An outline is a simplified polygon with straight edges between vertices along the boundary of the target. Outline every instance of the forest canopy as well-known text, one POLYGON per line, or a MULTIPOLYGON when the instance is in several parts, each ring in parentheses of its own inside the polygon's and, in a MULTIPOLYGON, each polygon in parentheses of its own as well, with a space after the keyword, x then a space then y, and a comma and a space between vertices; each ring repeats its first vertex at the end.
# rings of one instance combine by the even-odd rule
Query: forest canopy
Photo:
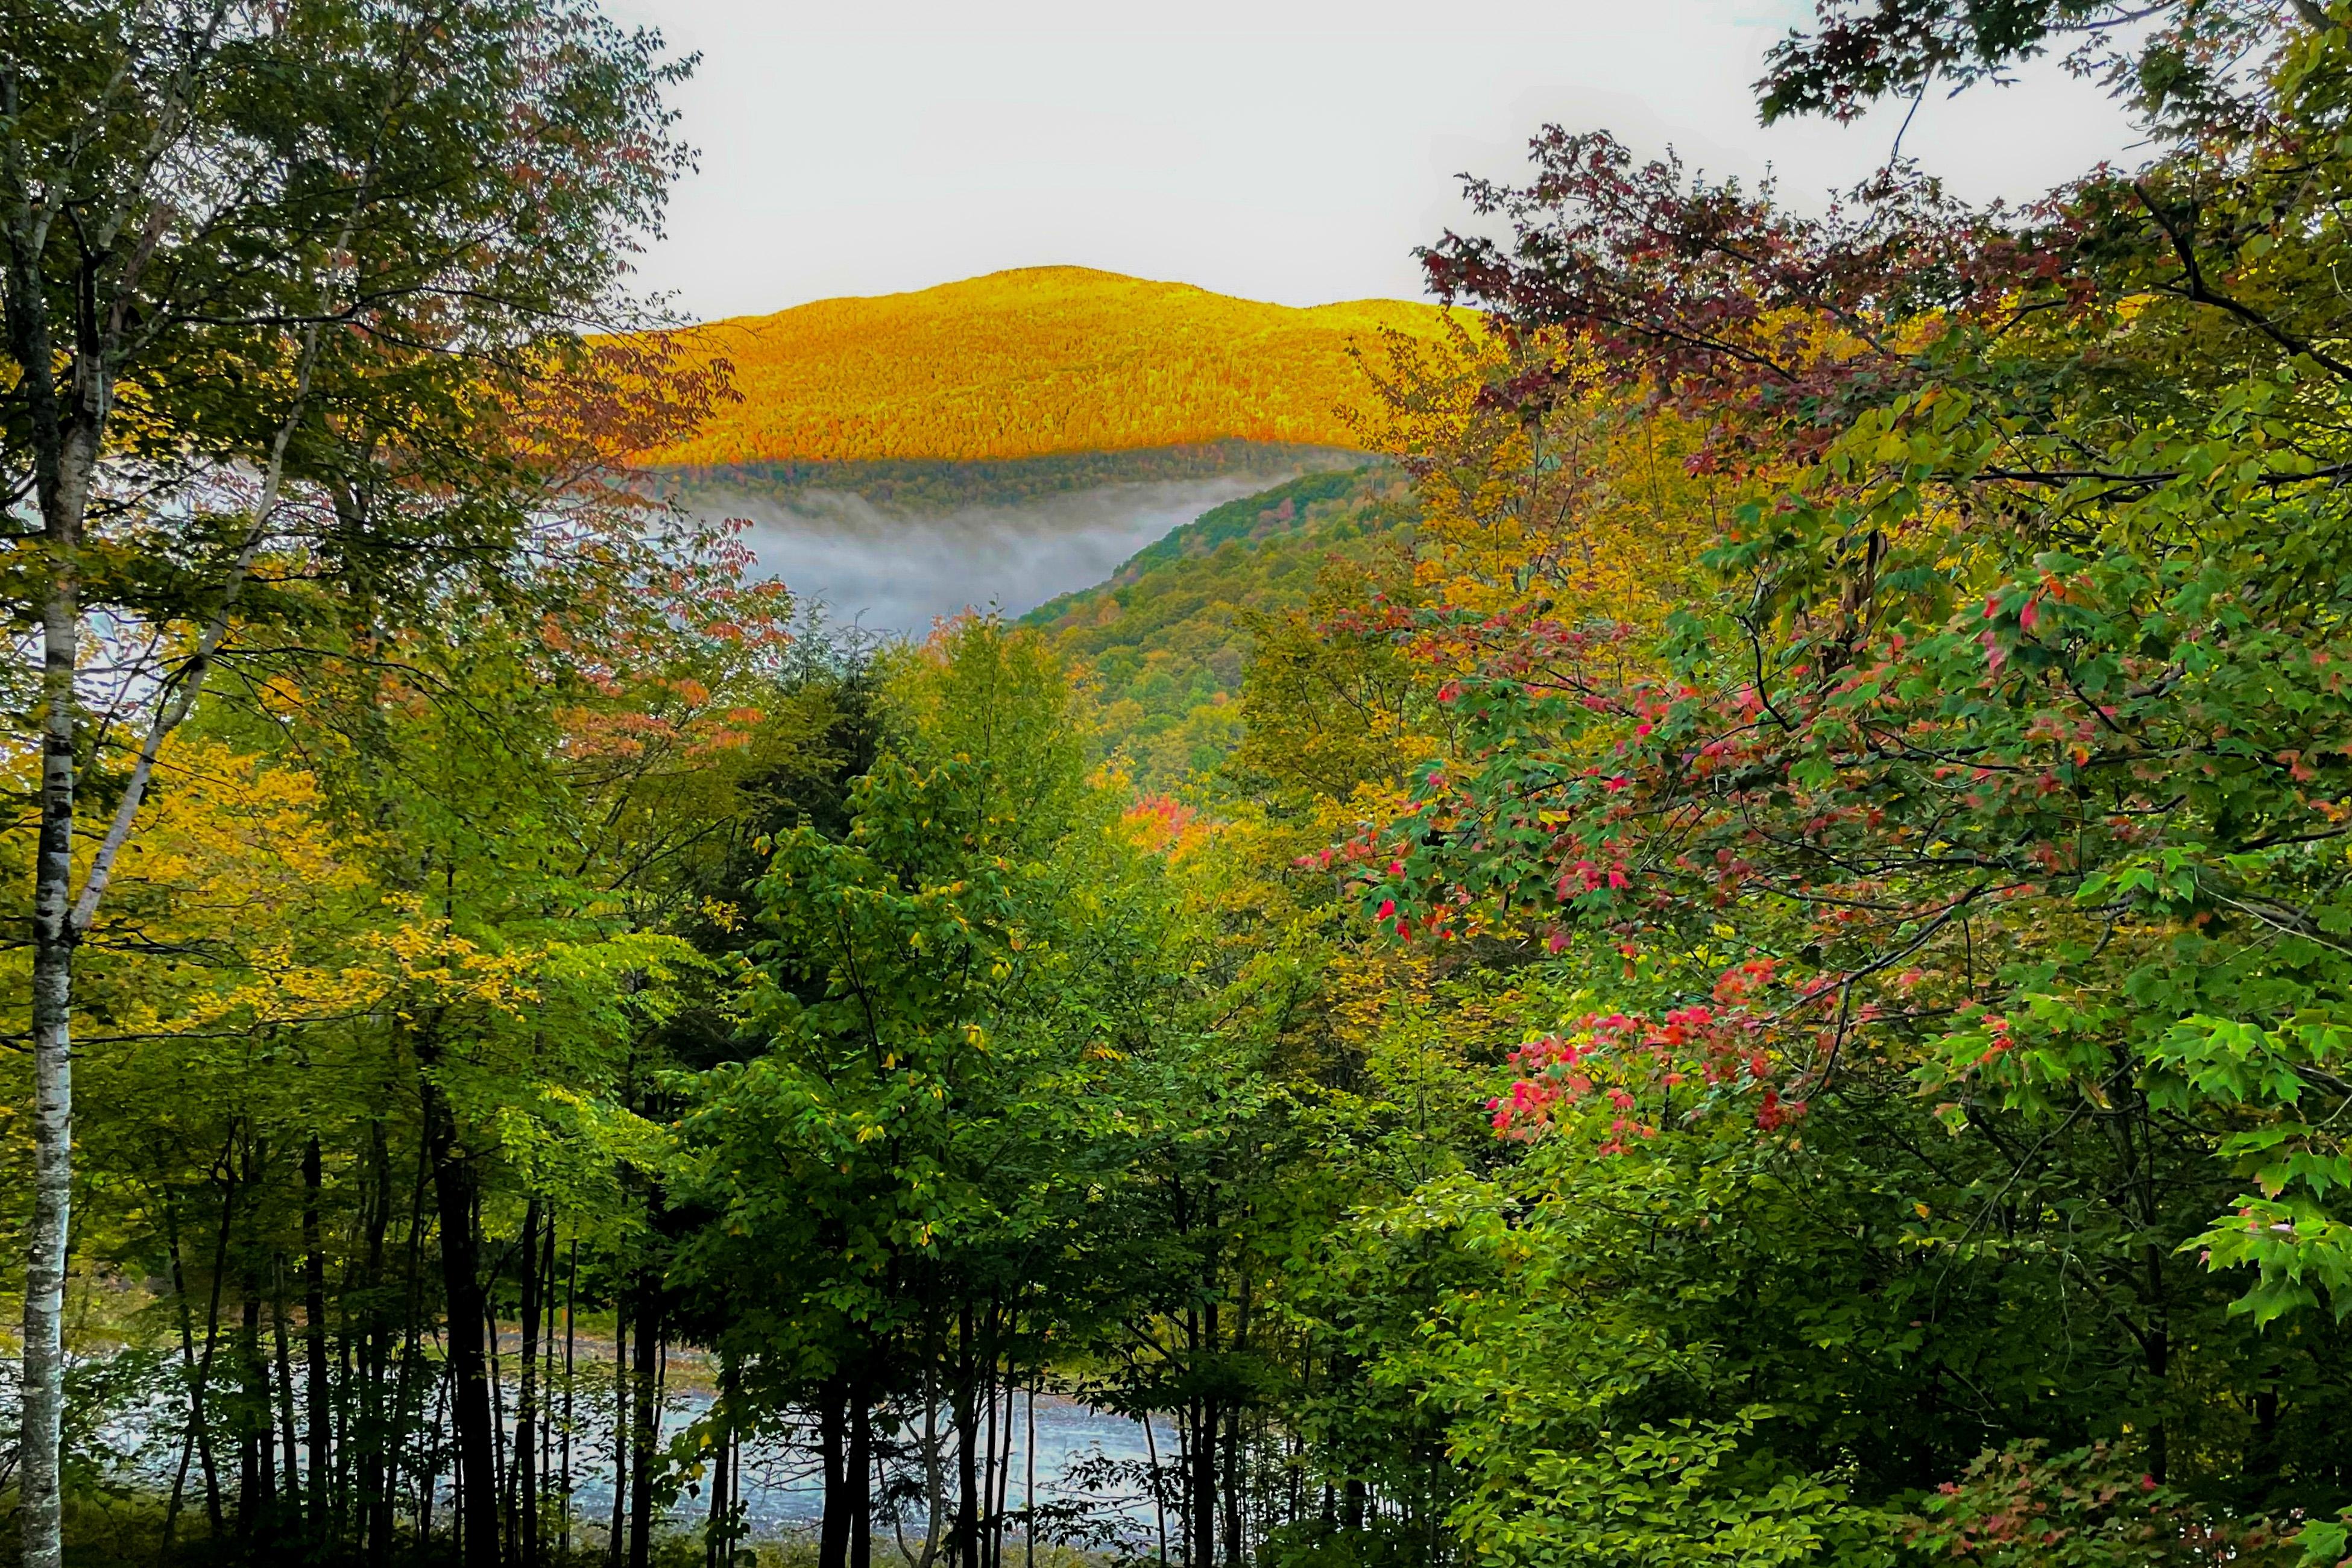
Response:
POLYGON ((688 363, 725 363, 742 398, 681 439, 647 449, 646 461, 666 465, 1013 459, 1234 441, 1349 448, 1361 444, 1357 422, 1375 406, 1353 355, 1376 349, 1387 332, 1429 340, 1442 336, 1440 311, 1424 303, 1370 299, 1297 309, 1075 267, 1020 268, 908 294, 820 301, 767 317, 730 319, 670 334, 649 343, 688 363))

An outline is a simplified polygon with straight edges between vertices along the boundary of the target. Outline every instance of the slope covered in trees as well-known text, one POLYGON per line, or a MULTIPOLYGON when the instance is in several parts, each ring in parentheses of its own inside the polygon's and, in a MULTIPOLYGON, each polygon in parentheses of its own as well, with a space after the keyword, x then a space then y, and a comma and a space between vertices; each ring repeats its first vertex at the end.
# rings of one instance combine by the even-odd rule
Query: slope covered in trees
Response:
POLYGON ((668 340, 687 361, 725 360, 741 400, 718 410, 690 436, 653 448, 646 459, 657 466, 909 460, 995 460, 1235 441, 1319 446, 1357 446, 1361 440, 1347 416, 1370 409, 1352 350, 1379 356, 1384 333, 1434 338, 1440 313, 1430 305, 1374 299, 1297 309, 1074 267, 1016 269, 902 295, 820 301, 765 317, 735 319, 677 332, 668 340))
POLYGON ((1318 475, 1206 517, 1032 627, 971 618, 882 647, 814 635, 735 546, 653 506, 627 462, 721 394, 707 366, 610 361, 619 260, 665 183, 658 51, 568 7, 297 4, 223 41, 194 10, 19 8, 5 24, 46 92, 0 120, 11 375, 0 387, 12 523, 5 819, 0 1220, 25 1268, 3 1489, 25 1563, 1002 1567, 1129 1563, 1198 1568, 2330 1568, 2352 1553, 2352 371, 2341 280, 2352 233, 2352 10, 1903 1, 1826 15, 1772 55, 1768 111, 1832 110, 1987 74, 2082 26, 2147 123, 2143 168, 2099 168, 2027 213, 1971 211, 1898 168, 1821 218, 1561 131, 1538 139, 1527 184, 1474 184, 1483 235, 1433 245, 1431 279, 1495 327, 1407 348, 1366 392, 1390 468, 1318 475), (1107 769, 1088 681, 1164 715, 1239 661, 1237 721, 1170 790, 1107 769), (1016 1436, 1055 1395, 1138 1418, 1139 1449, 1032 1492, 1016 1436), (26 225, 65 158, 118 193, 121 226, 26 225), (822 1500, 806 1539, 757 1539, 758 1503, 796 1482, 822 1500), (444 229, 474 236, 460 274, 415 265, 444 229), (289 85, 257 122, 256 68, 289 85))
POLYGON ((1266 473, 1295 467, 1327 469, 1360 465, 1365 459, 1343 449, 1229 440, 1182 445, 1088 451, 995 461, 898 460, 866 462, 761 462, 718 466, 678 465, 663 468, 651 481, 663 495, 688 504, 766 502, 786 507, 805 505, 814 494, 848 494, 891 514, 919 517, 974 508, 1013 508, 1045 498, 1125 486, 1266 473))
POLYGON ((1045 633, 1083 672, 1098 705, 1099 742, 1143 788, 1164 789, 1214 770, 1240 737, 1242 681, 1257 637, 1280 613, 1303 608, 1335 563, 1345 561, 1370 571, 1380 550, 1406 543, 1413 512, 1402 471, 1384 465, 1318 472, 1213 508, 1132 557, 1107 584, 1054 600, 1021 619, 1045 633))

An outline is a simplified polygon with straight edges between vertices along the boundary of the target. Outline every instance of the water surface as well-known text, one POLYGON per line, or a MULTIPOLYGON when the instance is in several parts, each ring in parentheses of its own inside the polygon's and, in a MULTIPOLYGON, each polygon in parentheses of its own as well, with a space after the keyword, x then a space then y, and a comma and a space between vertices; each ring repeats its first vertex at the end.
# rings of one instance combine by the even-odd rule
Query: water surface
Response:
MULTIPOLYGON (((1136 1546, 1153 1540, 1158 1526, 1147 1479, 1154 1452, 1163 1473, 1171 1471, 1177 1456, 1177 1434, 1165 1420, 1155 1419, 1150 1442, 1139 1421, 1060 1397, 1040 1396, 1035 1403, 1034 1503, 1047 1521, 1039 1528, 1040 1540, 1064 1533, 1051 1520, 1081 1515, 1095 1531, 1136 1546)), ((813 1441, 747 1440, 742 1452, 740 1487, 753 1535, 770 1537, 811 1530, 822 1520, 822 1482, 813 1441)), ((612 1506, 610 1443, 591 1440, 575 1452, 573 1504, 583 1521, 608 1519, 612 1506)), ((1024 1411, 1016 1403, 1004 1498, 1007 1510, 1017 1516, 1029 1507, 1031 1476, 1024 1411)), ((675 1393, 667 1401, 663 1423, 665 1441, 707 1414, 711 1401, 708 1392, 675 1393)), ((701 1521, 705 1508, 698 1486, 675 1510, 674 1521, 688 1527, 701 1521)), ((910 1454, 885 1469, 911 1489, 922 1486, 919 1462, 910 1454)), ((924 1511, 919 1499, 905 1510, 901 1525, 911 1545, 920 1542, 924 1511)), ((952 1447, 945 1454, 950 1499, 954 1483, 952 1447)), ((887 1534, 890 1527, 877 1518, 877 1530, 887 1534)))

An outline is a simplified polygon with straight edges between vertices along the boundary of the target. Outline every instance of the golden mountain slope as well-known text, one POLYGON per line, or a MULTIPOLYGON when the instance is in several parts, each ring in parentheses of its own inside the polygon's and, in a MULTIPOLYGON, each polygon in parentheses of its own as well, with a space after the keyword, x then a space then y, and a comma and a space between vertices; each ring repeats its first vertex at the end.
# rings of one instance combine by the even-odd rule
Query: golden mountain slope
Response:
POLYGON ((708 465, 769 461, 976 460, 1160 446, 1228 439, 1343 446, 1360 444, 1340 411, 1370 407, 1365 374, 1348 351, 1354 343, 1378 366, 1383 328, 1430 340, 1439 336, 1440 311, 1427 305, 1374 299, 1297 309, 1078 267, 1018 268, 908 294, 824 300, 765 317, 733 319, 684 331, 692 350, 729 359, 742 402, 719 408, 694 439, 649 456, 655 464, 708 465))

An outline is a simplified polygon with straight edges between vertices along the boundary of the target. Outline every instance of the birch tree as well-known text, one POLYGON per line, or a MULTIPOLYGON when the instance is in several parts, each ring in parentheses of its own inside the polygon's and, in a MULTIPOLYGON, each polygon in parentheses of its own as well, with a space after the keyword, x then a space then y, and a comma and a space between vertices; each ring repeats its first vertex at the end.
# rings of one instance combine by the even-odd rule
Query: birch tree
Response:
POLYGON ((679 71, 653 35, 621 31, 580 0, 14 0, 0 10, 0 271, 7 356, 0 375, 0 527, 12 640, 5 743, 37 778, 31 1009, 36 1191, 27 1249, 22 1379, 22 1531, 28 1568, 60 1563, 61 1312, 70 1207, 74 950, 100 906, 167 738, 223 669, 299 663, 321 619, 339 620, 360 649, 454 597, 572 589, 646 546, 646 530, 563 505, 630 444, 630 416, 666 417, 714 382, 665 382, 657 364, 619 364, 584 333, 633 321, 621 289, 628 260, 684 160, 659 95, 679 71))

